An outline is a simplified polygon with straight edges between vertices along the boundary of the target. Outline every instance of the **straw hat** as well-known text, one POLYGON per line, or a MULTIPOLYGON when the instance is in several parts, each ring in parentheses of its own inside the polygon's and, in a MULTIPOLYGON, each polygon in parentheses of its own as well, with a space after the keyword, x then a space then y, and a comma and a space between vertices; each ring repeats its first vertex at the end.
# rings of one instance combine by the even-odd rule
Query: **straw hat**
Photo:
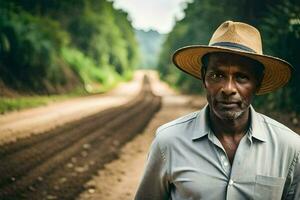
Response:
POLYGON ((281 59, 263 54, 262 49, 261 37, 259 31, 254 27, 244 23, 238 22, 226 21, 220 25, 214 33, 210 41, 208 46, 202 45, 196 45, 188 46, 178 49, 173 55, 173 62, 178 68, 191 75, 201 80, 201 70, 202 64, 201 59, 206 54, 216 52, 225 52, 232 53, 248 57, 257 61, 258 61, 264 65, 264 76, 260 88, 257 92, 258 95, 267 93, 273 91, 287 83, 290 79, 293 68, 289 63, 281 59))

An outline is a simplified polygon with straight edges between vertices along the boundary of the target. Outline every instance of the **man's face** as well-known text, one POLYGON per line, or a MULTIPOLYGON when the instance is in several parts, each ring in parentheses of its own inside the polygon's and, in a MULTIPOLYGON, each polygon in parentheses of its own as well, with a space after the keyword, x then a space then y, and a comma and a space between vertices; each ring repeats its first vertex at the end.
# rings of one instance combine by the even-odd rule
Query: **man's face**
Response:
POLYGON ((223 120, 234 120, 238 118, 244 114, 244 113, 248 113, 248 109, 254 95, 257 90, 258 84, 258 76, 255 72, 254 67, 255 69, 254 63, 245 58, 241 56, 230 54, 225 54, 219 53, 210 55, 207 65, 205 76, 204 84, 207 92, 207 99, 211 110, 216 117, 223 120))

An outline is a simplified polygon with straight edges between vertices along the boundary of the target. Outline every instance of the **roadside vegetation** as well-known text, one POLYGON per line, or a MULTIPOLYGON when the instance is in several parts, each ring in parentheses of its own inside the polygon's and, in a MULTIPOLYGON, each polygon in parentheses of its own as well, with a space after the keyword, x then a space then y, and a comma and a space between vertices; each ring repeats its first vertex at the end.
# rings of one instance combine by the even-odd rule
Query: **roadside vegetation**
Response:
POLYGON ((0 93, 2 112, 29 106, 39 105, 48 102, 47 96, 63 94, 67 96, 71 94, 84 95, 88 93, 97 93, 106 91, 115 86, 118 82, 131 79, 134 70, 139 62, 138 47, 133 28, 126 12, 114 9, 112 2, 104 0, 70 0, 62 1, 58 0, 46 1, 34 0, 30 1, 16 0, 3 0, 1 3, 0 14, 0 93), (37 96, 44 96, 36 98, 26 97, 24 101, 20 96, 37 96))
POLYGON ((0 114, 3 114, 8 112, 22 110, 22 109, 31 108, 39 106, 47 105, 47 104, 63 100, 76 96, 78 95, 73 94, 70 94, 66 95, 60 95, 40 96, 31 96, 14 98, 4 97, 0 98, 0 114))

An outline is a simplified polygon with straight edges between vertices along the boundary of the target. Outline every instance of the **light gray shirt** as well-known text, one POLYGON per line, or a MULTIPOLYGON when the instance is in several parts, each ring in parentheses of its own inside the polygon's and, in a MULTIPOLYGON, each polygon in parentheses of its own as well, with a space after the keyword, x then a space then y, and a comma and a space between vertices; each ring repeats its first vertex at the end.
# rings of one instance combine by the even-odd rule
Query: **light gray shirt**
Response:
POLYGON ((219 200, 226 199, 230 200, 257 199, 265 200, 270 199, 274 200, 279 199, 300 199, 300 136, 278 122, 254 111, 250 106, 251 120, 250 128, 248 132, 241 140, 235 155, 232 167, 224 149, 220 142, 208 126, 207 112, 209 108, 206 106, 202 110, 177 119, 158 128, 155 138, 151 146, 145 170, 135 198, 137 200, 161 200, 165 199, 180 200, 197 200, 201 199, 214 200, 219 200))

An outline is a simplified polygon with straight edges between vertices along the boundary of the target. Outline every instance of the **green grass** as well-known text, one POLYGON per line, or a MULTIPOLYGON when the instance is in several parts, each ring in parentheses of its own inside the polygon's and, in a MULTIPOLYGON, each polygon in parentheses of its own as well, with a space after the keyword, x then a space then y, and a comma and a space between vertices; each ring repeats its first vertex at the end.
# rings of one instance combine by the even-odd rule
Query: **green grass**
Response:
POLYGON ((49 103, 70 98, 69 96, 63 95, 65 96, 54 95, 52 96, 35 96, 25 97, 11 98, 3 97, 5 98, 0 98, 0 113, 3 114, 11 111, 20 110, 22 109, 36 107, 49 104, 49 103))
POLYGON ((32 108, 46 105, 55 102, 57 102, 69 99, 76 97, 85 96, 104 93, 112 89, 117 86, 120 81, 119 82, 115 82, 105 86, 100 87, 98 90, 94 90, 93 92, 88 92, 87 88, 83 89, 79 89, 68 94, 61 95, 57 95, 39 96, 38 95, 34 96, 26 96, 10 98, 6 97, 0 97, 0 114, 8 113, 9 112, 22 110, 28 108, 32 108))

